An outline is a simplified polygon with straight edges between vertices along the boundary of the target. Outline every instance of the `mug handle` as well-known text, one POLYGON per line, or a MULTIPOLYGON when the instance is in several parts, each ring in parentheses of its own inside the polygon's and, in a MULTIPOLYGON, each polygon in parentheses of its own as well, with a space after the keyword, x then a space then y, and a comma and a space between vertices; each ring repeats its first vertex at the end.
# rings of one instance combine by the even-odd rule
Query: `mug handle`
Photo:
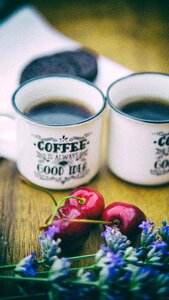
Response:
POLYGON ((16 121, 14 118, 14 116, 8 113, 0 113, 0 157, 2 157, 9 160, 16 161, 16 121))

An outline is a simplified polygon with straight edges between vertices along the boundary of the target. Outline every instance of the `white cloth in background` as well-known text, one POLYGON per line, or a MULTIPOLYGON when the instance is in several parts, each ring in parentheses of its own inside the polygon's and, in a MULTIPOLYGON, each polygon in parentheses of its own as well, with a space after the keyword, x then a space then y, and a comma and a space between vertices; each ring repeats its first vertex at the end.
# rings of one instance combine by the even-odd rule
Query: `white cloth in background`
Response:
MULTIPOLYGON (((13 109, 11 103, 11 98, 13 93, 18 86, 21 72, 25 65, 37 57, 50 54, 64 50, 74 50, 79 48, 80 44, 64 35, 52 27, 36 8, 30 5, 26 5, 16 10, 13 14, 0 24, 0 114, 7 113, 13 113, 13 109)), ((109 84, 121 77, 128 75, 132 71, 105 57, 100 55, 98 58, 98 75, 94 83, 105 93, 109 84)), ((14 130, 12 122, 1 117, 0 120, 0 141, 10 135, 13 136, 14 130)))

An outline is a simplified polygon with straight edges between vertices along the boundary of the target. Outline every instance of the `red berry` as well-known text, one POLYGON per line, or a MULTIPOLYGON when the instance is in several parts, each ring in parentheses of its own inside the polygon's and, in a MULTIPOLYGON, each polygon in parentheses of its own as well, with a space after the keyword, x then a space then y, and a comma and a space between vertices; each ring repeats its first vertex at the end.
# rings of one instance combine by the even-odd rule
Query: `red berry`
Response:
POLYGON ((118 202, 114 202, 105 208, 105 209, 102 216, 102 220, 107 221, 113 222, 113 224, 109 226, 116 226, 120 229, 121 233, 132 239, 134 237, 140 232, 139 227, 138 227, 141 222, 146 220, 145 213, 144 215, 143 211, 134 205, 128 203, 118 202))
MULTIPOLYGON (((55 234, 54 239, 61 238, 61 246, 62 250, 67 251, 65 252, 73 251, 83 245, 84 243, 87 239, 89 235, 89 233, 90 225, 86 223, 74 222, 69 222, 64 220, 64 218, 67 219, 86 219, 86 218, 85 214, 76 207, 72 205, 68 206, 65 206, 65 205, 60 207, 58 212, 57 212, 51 225, 54 226, 58 229, 58 233, 55 234)), ((49 217, 46 222, 47 223, 50 218, 51 217, 49 217)))
POLYGON ((80 198, 84 198, 85 202, 84 203, 81 201, 75 198, 69 198, 65 201, 65 205, 73 205, 82 210, 85 214, 87 218, 92 219, 98 219, 101 215, 103 211, 105 206, 104 203, 104 199, 102 195, 98 192, 91 188, 84 187, 80 187, 73 190, 69 195, 71 196, 75 196, 80 198))

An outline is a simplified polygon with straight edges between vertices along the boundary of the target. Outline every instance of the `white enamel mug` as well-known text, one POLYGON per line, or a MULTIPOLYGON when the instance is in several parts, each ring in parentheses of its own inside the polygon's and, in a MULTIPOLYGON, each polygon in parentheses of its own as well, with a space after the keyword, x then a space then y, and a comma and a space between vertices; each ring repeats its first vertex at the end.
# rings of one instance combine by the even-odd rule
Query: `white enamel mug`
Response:
POLYGON ((14 121, 16 125, 16 140, 13 147, 11 147, 10 139, 1 142, 0 149, 0 155, 8 159, 12 159, 16 161, 18 170, 22 175, 33 183, 45 188, 56 189, 67 189, 82 185, 88 182, 95 176, 98 171, 100 166, 101 134, 102 128, 103 114, 105 107, 105 100, 101 91, 91 83, 82 79, 70 76, 46 76, 31 80, 20 86, 15 92, 13 96, 12 102, 15 112, 16 117, 14 121), (50 125, 35 121, 26 115, 24 111, 26 107, 40 99, 46 98, 65 98, 83 105, 93 112, 92 116, 78 123, 67 125, 50 125))
POLYGON ((109 105, 109 127, 108 150, 107 162, 109 168, 115 175, 128 182, 141 185, 159 185, 169 182, 169 114, 167 119, 163 121, 139 119, 123 112, 120 108, 122 104, 138 100, 147 97, 155 98, 160 98, 169 102, 169 74, 153 73, 146 73, 136 73, 120 79, 110 85, 107 92, 107 97, 109 105))

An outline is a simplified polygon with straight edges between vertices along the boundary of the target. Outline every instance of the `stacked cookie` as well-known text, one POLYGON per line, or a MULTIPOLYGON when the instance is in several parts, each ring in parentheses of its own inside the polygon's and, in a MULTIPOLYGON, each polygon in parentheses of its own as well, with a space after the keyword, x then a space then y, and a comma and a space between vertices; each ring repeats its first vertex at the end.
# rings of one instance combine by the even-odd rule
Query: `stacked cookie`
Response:
POLYGON ((71 75, 83 78, 90 81, 94 81, 97 75, 98 69, 97 64, 97 60, 96 56, 92 53, 83 49, 80 49, 76 51, 67 51, 61 52, 51 55, 38 58, 29 63, 24 69, 21 74, 20 83, 22 83, 33 78, 45 75, 71 75))

